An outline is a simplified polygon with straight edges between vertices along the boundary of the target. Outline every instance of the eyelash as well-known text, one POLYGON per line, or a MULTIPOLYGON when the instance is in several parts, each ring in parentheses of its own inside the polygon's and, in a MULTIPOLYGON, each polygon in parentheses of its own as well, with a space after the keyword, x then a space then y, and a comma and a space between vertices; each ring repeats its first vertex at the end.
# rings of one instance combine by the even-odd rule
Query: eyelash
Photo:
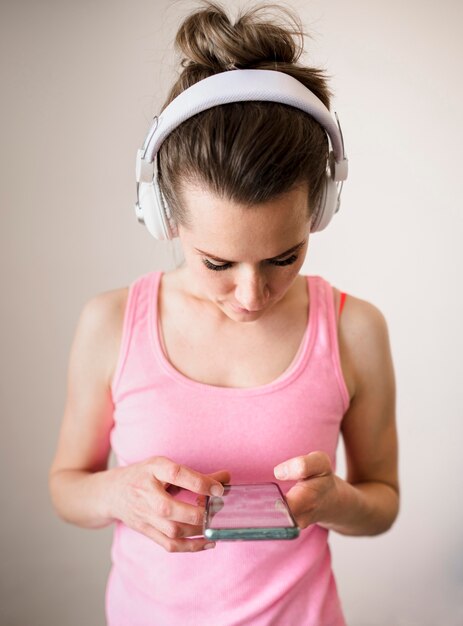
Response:
MULTIPOLYGON (((228 269, 232 266, 232 263, 226 263, 223 265, 216 265, 211 263, 208 259, 204 258, 202 260, 206 267, 211 270, 216 271, 222 271, 228 269)), ((298 259, 298 255, 293 254, 293 255, 281 261, 272 260, 268 262, 272 264, 280 267, 290 265, 294 263, 298 259)))

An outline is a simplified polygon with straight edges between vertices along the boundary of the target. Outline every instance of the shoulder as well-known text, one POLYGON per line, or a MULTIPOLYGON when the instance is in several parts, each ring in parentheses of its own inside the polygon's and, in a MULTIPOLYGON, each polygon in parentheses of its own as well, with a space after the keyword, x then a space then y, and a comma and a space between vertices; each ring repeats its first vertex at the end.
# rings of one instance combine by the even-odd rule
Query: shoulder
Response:
POLYGON ((93 296, 86 301, 82 308, 78 322, 77 335, 82 336, 87 343, 93 345, 95 354, 102 360, 101 366, 105 369, 109 384, 112 379, 116 364, 121 342, 123 325, 129 290, 129 286, 106 291, 93 296))
POLYGON ((349 338, 356 342, 358 341, 381 336, 387 335, 387 323, 385 317, 379 308, 369 301, 347 294, 343 311, 339 321, 340 329, 346 331, 349 338))
MULTIPOLYGON (((386 374, 392 367, 387 321, 379 308, 369 301, 347 294, 343 310, 338 323, 338 334, 340 350, 346 367, 350 373, 354 395, 359 392, 362 386, 375 384, 378 379, 386 374)), ((339 304, 339 291, 336 299, 339 304)))
POLYGON ((388 333, 387 323, 385 317, 379 308, 371 302, 365 300, 351 295, 347 295, 344 308, 345 315, 341 315, 340 322, 340 330, 344 332, 346 338, 352 346, 356 346, 358 350, 362 350, 367 347, 373 342, 383 342, 387 339, 388 333))
POLYGON ((385 317, 377 306, 366 300, 353 296, 348 292, 344 292, 346 296, 341 316, 339 314, 342 290, 334 286, 326 279, 321 276, 314 276, 300 275, 301 280, 317 280, 327 285, 331 288, 332 292, 335 314, 338 324, 339 332, 345 334, 351 343, 356 341, 358 333, 372 333, 374 334, 387 332, 387 325, 385 317))
POLYGON ((83 306, 80 316, 82 321, 91 328, 99 328, 100 330, 123 318, 128 297, 129 287, 124 287, 102 292, 89 298, 83 306))

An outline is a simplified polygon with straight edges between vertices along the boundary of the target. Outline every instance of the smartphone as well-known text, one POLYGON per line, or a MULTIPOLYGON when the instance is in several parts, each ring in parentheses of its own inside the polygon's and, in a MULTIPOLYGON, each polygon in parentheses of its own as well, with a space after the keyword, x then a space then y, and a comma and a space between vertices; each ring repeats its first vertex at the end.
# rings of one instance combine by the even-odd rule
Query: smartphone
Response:
POLYGON ((206 496, 206 502, 203 529, 203 534, 207 539, 232 541, 237 540, 266 540, 293 539, 299 536, 299 529, 278 484, 274 482, 224 485, 224 492, 222 496, 206 496))

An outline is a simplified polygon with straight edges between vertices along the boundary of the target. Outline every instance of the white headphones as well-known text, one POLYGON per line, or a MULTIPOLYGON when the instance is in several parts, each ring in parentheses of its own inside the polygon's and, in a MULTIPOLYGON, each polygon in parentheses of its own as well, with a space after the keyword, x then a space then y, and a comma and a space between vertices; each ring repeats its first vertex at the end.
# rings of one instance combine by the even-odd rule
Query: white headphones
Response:
POLYGON ((178 95, 164 110, 159 117, 155 116, 141 149, 137 150, 136 165, 137 197, 135 212, 139 222, 144 223, 150 233, 157 239, 172 239, 178 236, 178 231, 164 196, 159 187, 156 167, 157 161, 156 156, 163 141, 174 129, 187 119, 206 109, 223 104, 240 101, 269 101, 280 102, 305 111, 324 127, 331 146, 323 189, 319 205, 314 209, 311 232, 321 231, 327 226, 335 213, 339 210, 342 182, 347 179, 348 169, 348 161, 345 154, 342 133, 337 114, 335 121, 321 100, 295 78, 279 71, 254 69, 238 69, 215 74, 196 83, 178 95))

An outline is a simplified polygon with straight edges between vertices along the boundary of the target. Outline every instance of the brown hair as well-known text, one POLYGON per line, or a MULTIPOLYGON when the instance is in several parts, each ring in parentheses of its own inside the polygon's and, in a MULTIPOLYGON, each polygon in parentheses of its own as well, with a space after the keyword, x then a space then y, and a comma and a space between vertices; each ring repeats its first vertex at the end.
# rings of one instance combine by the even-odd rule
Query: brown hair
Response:
MULTIPOLYGON (((271 200, 301 184, 308 183, 309 207, 315 207, 321 195, 328 154, 328 141, 323 127, 307 114, 291 106, 275 102, 246 101, 220 105, 202 112, 185 121, 166 138, 159 151, 159 183, 175 221, 186 227, 191 225, 182 202, 182 182, 197 183, 219 196, 241 204, 251 205, 271 200)), ((232 25, 223 8, 215 2, 206 0, 201 3, 204 7, 188 15, 180 26, 174 43, 182 55, 181 65, 183 70, 170 92, 162 110, 182 91, 208 76, 231 69, 255 68, 281 71, 291 75, 312 91, 329 110, 331 93, 326 84, 326 77, 321 69, 301 66, 296 64, 303 51, 304 33, 300 19, 294 11, 276 4, 260 4, 240 15, 232 25), (261 14, 273 9, 282 13, 287 20, 261 19, 261 14), (300 37, 300 45, 293 37, 300 37)))

